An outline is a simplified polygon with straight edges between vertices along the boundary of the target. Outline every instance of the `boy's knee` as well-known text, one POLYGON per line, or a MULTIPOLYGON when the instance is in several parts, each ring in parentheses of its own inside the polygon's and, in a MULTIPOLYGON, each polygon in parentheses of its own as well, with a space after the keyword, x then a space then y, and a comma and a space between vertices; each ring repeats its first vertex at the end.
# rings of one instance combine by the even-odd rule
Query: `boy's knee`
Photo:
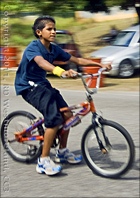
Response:
POLYGON ((73 115, 72 111, 68 111, 63 114, 64 115, 64 119, 67 120, 71 117, 73 116, 73 115))

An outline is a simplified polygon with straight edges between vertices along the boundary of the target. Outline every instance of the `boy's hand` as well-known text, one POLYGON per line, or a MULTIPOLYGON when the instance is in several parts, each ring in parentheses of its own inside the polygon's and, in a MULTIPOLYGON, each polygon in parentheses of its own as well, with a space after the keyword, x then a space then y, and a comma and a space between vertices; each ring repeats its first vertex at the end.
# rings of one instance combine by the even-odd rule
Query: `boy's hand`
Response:
POLYGON ((102 69, 103 68, 106 68, 108 71, 112 69, 111 64, 101 64, 102 69))
POLYGON ((63 72, 62 75, 62 76, 67 77, 73 78, 77 78, 77 74, 79 73, 71 69, 68 70, 63 72))

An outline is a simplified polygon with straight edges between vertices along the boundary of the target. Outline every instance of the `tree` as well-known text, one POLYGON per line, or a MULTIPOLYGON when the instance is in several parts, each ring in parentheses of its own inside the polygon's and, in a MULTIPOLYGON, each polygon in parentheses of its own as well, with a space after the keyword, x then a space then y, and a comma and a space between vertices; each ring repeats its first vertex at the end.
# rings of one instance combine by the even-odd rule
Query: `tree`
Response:
POLYGON ((109 12, 108 7, 107 8, 106 4, 104 0, 87 0, 88 3, 87 4, 84 8, 86 10, 90 11, 91 12, 95 12, 102 11, 109 12))
POLYGON ((121 6, 122 9, 126 9, 126 10, 131 6, 135 6, 139 21, 140 23, 140 0, 92 0, 66 0, 68 1, 60 0, 18 0, 14 1, 10 0, 1 0, 1 12, 2 12, 7 8, 10 14, 14 14, 15 15, 20 14, 24 12, 32 13, 32 12, 36 13, 37 11, 39 14, 58 15, 67 17, 74 15, 74 11, 81 10, 87 10, 92 12, 96 12, 101 11, 109 12, 109 8, 113 6, 121 6))
POLYGON ((120 6, 121 10, 122 9, 128 10, 130 6, 133 7, 131 6, 135 7, 136 11, 138 15, 138 21, 140 24, 140 0, 116 0, 118 1, 110 0, 87 0, 88 3, 87 4, 85 8, 85 9, 89 11, 94 12, 102 11, 109 12, 109 8, 115 6, 120 6))
POLYGON ((135 3, 135 8, 138 15, 138 22, 140 25, 140 0, 136 0, 135 3))
POLYGON ((1 11, 4 11, 4 8, 8 5, 11 14, 19 14, 25 12, 31 13, 33 12, 37 12, 41 14, 55 15, 58 14, 62 16, 68 16, 68 12, 69 14, 70 12, 74 14, 74 11, 79 10, 84 10, 84 6, 87 4, 87 0, 81 0, 77 1, 73 0, 67 0, 65 3, 64 0, 17 0, 13 2, 12 0, 1 0, 1 11))

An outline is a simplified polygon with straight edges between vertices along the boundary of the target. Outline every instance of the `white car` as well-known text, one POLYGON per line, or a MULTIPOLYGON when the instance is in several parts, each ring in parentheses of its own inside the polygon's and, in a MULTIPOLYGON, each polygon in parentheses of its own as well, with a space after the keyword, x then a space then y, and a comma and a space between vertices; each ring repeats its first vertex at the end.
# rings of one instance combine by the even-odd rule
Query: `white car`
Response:
POLYGON ((112 67, 112 71, 111 69, 108 74, 111 76, 116 76, 124 78, 125 77, 129 77, 133 76, 136 68, 137 70, 140 66, 140 25, 135 25, 137 26, 132 26, 129 28, 119 32, 117 36, 110 46, 108 46, 104 47, 99 50, 93 52, 90 56, 96 58, 101 58, 101 63, 107 64, 105 63, 111 63, 112 67))

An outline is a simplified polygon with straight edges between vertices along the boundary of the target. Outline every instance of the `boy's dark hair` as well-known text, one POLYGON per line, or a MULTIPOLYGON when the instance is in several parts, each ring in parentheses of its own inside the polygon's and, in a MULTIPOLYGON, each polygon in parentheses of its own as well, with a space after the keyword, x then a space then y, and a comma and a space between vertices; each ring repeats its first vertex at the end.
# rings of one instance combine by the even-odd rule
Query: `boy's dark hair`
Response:
POLYGON ((40 38, 39 37, 36 33, 37 28, 38 29, 41 30, 46 26, 44 25, 48 22, 53 22, 55 25, 55 19, 52 17, 48 15, 44 16, 41 16, 37 18, 34 22, 34 25, 32 26, 33 32, 36 38, 40 38))

